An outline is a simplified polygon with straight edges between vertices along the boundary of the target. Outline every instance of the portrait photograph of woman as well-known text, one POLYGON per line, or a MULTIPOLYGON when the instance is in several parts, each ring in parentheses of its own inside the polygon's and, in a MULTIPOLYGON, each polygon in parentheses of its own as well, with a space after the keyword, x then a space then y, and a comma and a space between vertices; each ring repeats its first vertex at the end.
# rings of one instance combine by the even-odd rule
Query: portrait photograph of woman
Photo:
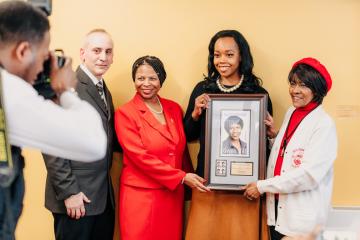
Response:
POLYGON ((248 119, 250 118, 250 111, 228 111, 224 110, 221 114, 221 137, 222 141, 220 154, 223 156, 234 156, 249 157, 249 134, 250 130, 249 123, 248 119))

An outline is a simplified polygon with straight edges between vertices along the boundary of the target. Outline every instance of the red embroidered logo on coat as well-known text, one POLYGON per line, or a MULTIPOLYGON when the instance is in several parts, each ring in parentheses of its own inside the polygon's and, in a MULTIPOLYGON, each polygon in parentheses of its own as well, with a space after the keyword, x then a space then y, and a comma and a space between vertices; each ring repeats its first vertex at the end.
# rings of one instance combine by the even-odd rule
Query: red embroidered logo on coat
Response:
POLYGON ((298 149, 294 149, 292 155, 292 163, 293 167, 297 168, 298 166, 299 168, 302 163, 302 161, 304 153, 304 149, 302 148, 296 148, 298 149))

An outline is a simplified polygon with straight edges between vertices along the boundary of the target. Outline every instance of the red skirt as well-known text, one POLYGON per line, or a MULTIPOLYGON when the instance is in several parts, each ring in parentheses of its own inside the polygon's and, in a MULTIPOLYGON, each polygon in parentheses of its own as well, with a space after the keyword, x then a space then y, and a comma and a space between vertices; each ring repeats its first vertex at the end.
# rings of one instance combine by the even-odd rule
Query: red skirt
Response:
POLYGON ((183 220, 183 194, 184 190, 181 184, 176 190, 172 191, 165 189, 153 189, 136 187, 123 184, 120 184, 119 212, 120 234, 121 240, 182 240, 183 220))

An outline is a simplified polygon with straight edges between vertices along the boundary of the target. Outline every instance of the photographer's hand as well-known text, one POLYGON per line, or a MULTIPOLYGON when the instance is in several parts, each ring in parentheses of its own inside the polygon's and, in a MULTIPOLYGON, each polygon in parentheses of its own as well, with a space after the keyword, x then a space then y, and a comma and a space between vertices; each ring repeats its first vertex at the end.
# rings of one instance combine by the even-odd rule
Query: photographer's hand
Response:
POLYGON ((67 57, 66 58, 65 63, 63 67, 59 68, 57 61, 57 58, 53 52, 50 53, 51 61, 51 72, 50 76, 51 80, 51 86, 57 95, 60 96, 63 92, 76 87, 77 83, 77 80, 74 72, 72 69, 72 62, 71 58, 67 57))

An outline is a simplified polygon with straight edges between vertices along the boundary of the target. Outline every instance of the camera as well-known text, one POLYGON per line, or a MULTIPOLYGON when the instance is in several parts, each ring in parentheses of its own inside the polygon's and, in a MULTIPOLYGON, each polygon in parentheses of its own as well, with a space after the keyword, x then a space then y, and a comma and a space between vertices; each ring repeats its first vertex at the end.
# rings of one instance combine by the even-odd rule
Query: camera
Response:
MULTIPOLYGON (((42 96, 46 99, 53 99, 56 97, 56 93, 53 90, 50 83, 51 81, 50 75, 51 71, 51 58, 49 58, 49 59, 45 61, 43 66, 43 70, 42 72, 38 74, 37 78, 33 86, 41 96, 42 96)), ((65 63, 65 57, 63 56, 64 52, 60 49, 56 49, 55 52, 57 54, 56 57, 57 64, 59 68, 63 67, 65 63), (58 54, 61 53, 61 55, 58 54)))
POLYGON ((34 6, 39 8, 48 16, 50 16, 52 11, 52 0, 28 0, 28 2, 34 6))
MULTIPOLYGON (((52 99, 56 97, 55 93, 51 87, 50 83, 51 79, 50 80, 51 66, 51 59, 49 58, 48 60, 44 62, 43 71, 44 72, 39 73, 35 82, 34 87, 38 92, 41 95, 46 99, 52 99)), ((52 0, 28 0, 29 3, 43 11, 47 16, 50 16, 52 11, 52 0)), ((57 63, 59 67, 63 66, 65 62, 65 58, 61 55, 57 56, 57 63)), ((61 52, 63 56, 63 51, 61 50, 55 50, 56 53, 61 52)))

